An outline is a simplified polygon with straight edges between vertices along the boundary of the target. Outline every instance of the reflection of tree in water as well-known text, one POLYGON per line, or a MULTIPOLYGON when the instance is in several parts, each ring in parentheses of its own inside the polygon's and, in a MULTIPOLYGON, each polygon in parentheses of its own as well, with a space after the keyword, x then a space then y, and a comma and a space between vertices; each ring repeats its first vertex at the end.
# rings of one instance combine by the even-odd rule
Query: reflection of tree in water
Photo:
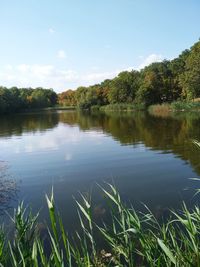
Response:
POLYGON ((8 165, 5 162, 1 161, 0 162, 0 213, 5 209, 9 208, 9 204, 11 200, 15 199, 16 195, 17 187, 16 181, 13 179, 9 173, 8 169, 8 165))
POLYGON ((67 124, 72 126, 76 125, 83 131, 89 130, 102 131, 108 135, 112 136, 112 138, 120 142, 121 145, 136 145, 141 143, 150 149, 159 151, 161 153, 172 153, 186 162, 191 164, 196 172, 200 175, 200 150, 193 145, 192 139, 200 140, 200 113, 179 113, 172 116, 160 117, 156 117, 143 112, 129 113, 122 113, 110 112, 104 114, 100 113, 90 113, 86 112, 82 113, 69 113, 63 113, 59 114, 59 120, 67 124))
POLYGON ((3 137, 8 137, 14 135, 20 136, 21 135, 27 132, 29 133, 30 132, 34 133, 38 131, 40 132, 44 132, 57 126, 58 122, 58 113, 54 112, 43 112, 41 113, 30 113, 18 114, 14 115, 0 116, 0 123, 1 127, 0 132, 0 138, 3 137))
POLYGON ((194 145, 191 140, 194 139, 200 140, 200 113, 186 113, 180 112, 171 116, 161 117, 156 117, 143 112, 127 113, 120 112, 96 113, 84 112, 69 111, 65 112, 50 112, 40 113, 18 114, 15 116, 6 116, 0 117, 1 132, 0 137, 6 137, 14 135, 20 135, 26 132, 36 133, 37 131, 44 132, 55 127, 60 123, 65 125, 79 127, 81 131, 100 131, 110 136, 122 145, 130 145, 134 146, 142 143, 146 147, 164 153, 172 153, 186 162, 191 164, 196 172, 200 175, 200 152, 194 145))

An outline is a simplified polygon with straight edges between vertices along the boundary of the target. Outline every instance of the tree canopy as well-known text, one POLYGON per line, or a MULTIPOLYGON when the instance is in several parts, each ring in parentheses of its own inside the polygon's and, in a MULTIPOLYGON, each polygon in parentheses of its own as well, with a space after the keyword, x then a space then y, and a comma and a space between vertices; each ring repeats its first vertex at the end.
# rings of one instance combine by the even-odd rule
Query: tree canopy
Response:
POLYGON ((170 102, 178 100, 189 100, 200 97, 200 40, 191 47, 191 48, 184 51, 176 58, 172 60, 165 60, 161 62, 152 63, 152 64, 139 71, 134 70, 130 71, 124 71, 120 73, 113 80, 106 80, 99 84, 86 87, 79 87, 73 93, 69 90, 59 95, 59 103, 62 105, 76 105, 82 108, 89 108, 94 105, 118 104, 123 103, 135 104, 136 103, 142 103, 146 105, 156 104, 166 102, 170 102), (70 97, 72 93, 74 97, 70 97))
POLYGON ((57 94, 51 89, 44 89, 40 87, 35 89, 29 88, 21 88, 13 87, 9 89, 5 87, 0 87, 0 113, 6 113, 17 112, 22 110, 26 110, 34 108, 42 108, 54 106, 57 102, 57 94))
POLYGON ((200 41, 198 41, 189 49, 185 50, 176 58, 172 60, 164 60, 160 62, 153 63, 139 71, 134 70, 121 72, 115 78, 105 80, 98 84, 92 85, 87 87, 81 86, 74 90, 70 89, 57 95, 52 89, 48 89, 38 88, 34 89, 30 88, 21 88, 13 87, 9 89, 5 87, 0 87, 0 113, 12 112, 34 108, 49 107, 55 105, 58 99, 58 104, 62 106, 77 106, 83 109, 89 109, 93 106, 100 106, 110 104, 142 104, 147 106, 153 104, 158 104, 165 102, 169 103, 178 100, 192 100, 200 97, 200 41))

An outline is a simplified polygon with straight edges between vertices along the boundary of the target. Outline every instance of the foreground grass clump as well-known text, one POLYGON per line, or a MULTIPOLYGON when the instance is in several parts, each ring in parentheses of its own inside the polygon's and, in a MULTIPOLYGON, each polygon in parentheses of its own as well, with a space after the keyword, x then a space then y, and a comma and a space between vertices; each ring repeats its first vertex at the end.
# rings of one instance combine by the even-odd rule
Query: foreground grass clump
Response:
POLYGON ((57 266, 55 267, 67 266, 71 267, 78 266, 94 266, 98 267, 109 266, 127 266, 131 267, 138 266, 193 266, 197 267, 200 266, 200 209, 196 206, 193 210, 189 211, 184 203, 181 213, 171 212, 171 219, 165 223, 159 223, 147 207, 147 213, 138 213, 132 208, 126 207, 122 202, 119 194, 111 184, 108 189, 101 188, 107 198, 111 220, 109 225, 105 224, 98 225, 94 222, 92 212, 93 209, 91 201, 82 196, 82 202, 77 202, 81 231, 74 233, 74 241, 70 241, 64 227, 61 216, 56 210, 53 195, 47 199, 51 225, 48 229, 47 239, 43 239, 38 231, 38 214, 33 216, 29 210, 25 210, 22 203, 16 210, 12 219, 15 229, 14 237, 8 240, 7 236, 3 228, 1 228, 0 235, 0 258, 1 266, 12 266, 20 267, 31 266, 35 267, 42 266, 57 266), (97 244, 96 234, 102 241, 103 247, 97 244), (48 243, 49 249, 45 250, 44 248, 48 243))

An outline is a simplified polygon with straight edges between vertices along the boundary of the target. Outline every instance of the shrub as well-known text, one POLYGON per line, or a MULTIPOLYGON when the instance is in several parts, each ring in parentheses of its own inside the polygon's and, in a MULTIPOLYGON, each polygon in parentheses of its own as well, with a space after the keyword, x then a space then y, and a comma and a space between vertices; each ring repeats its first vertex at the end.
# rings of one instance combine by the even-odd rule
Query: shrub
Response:
POLYGON ((167 117, 172 110, 171 106, 169 105, 171 104, 165 103, 161 104, 153 105, 149 106, 148 110, 150 113, 151 114, 165 117, 166 115, 167 117))

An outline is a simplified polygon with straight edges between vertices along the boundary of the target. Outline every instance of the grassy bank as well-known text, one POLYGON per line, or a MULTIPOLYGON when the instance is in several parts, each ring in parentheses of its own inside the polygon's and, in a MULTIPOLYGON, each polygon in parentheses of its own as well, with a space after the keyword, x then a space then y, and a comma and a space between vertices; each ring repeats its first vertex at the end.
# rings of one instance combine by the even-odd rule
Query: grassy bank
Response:
POLYGON ((47 198, 47 202, 51 224, 47 229, 47 233, 45 239, 40 236, 38 214, 34 215, 21 204, 14 212, 12 219, 15 231, 13 236, 9 241, 3 227, 1 227, 0 236, 0 258, 1 266, 30 267, 49 266, 54 266, 58 267, 65 266, 80 266, 84 267, 89 266, 101 267, 108 266, 127 266, 131 267, 138 266, 158 266, 162 267, 167 266, 200 266, 200 210, 197 205, 193 210, 188 210, 185 204, 179 213, 171 212, 171 217, 166 223, 159 223, 147 207, 145 213, 137 213, 132 207, 128 207, 122 203, 120 195, 112 185, 108 185, 108 189, 100 188, 107 199, 108 205, 105 210, 110 214, 110 224, 96 224, 93 218, 93 206, 91 200, 83 196, 81 202, 77 202, 78 213, 81 231, 74 233, 74 241, 70 241, 64 228, 61 216, 56 209, 53 195, 47 198), (103 247, 97 245, 99 239, 101 239, 103 247), (47 245, 51 246, 47 253, 45 249, 47 245))
POLYGON ((147 107, 143 104, 137 104, 139 103, 131 104, 124 103, 118 104, 112 104, 101 106, 96 105, 91 107, 90 109, 96 111, 98 110, 103 111, 139 111, 148 110, 152 114, 162 116, 166 116, 173 112, 181 112, 185 111, 187 112, 200 111, 200 103, 199 99, 197 99, 191 102, 181 101, 177 101, 170 103, 165 103, 152 105, 148 107, 147 107))
POLYGON ((185 112, 183 111, 190 112, 199 112, 200 110, 200 102, 199 100, 197 101, 198 100, 190 102, 182 101, 175 101, 177 102, 158 104, 152 105, 148 107, 148 111, 152 114, 163 116, 167 115, 172 112, 185 112))
POLYGON ((51 110, 74 110, 78 108, 75 106, 53 106, 55 107, 46 108, 42 110, 48 110, 46 111, 51 110))
POLYGON ((49 111, 64 110, 75 110, 78 108, 75 106, 54 106, 52 107, 40 108, 24 109, 18 112, 19 113, 27 113, 42 112, 49 111))
POLYGON ((145 109, 145 105, 143 104, 130 104, 122 103, 120 104, 111 104, 103 106, 100 107, 100 111, 130 111, 143 110, 145 109))

